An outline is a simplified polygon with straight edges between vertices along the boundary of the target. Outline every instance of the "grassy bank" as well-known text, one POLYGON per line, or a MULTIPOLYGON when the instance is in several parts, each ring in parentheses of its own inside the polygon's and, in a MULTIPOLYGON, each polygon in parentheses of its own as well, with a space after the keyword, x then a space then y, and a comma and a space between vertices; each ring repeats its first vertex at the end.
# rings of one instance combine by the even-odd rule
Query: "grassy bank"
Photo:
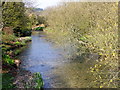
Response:
POLYGON ((2 87, 5 88, 14 88, 14 87, 13 83, 12 83, 14 79, 17 74, 17 68, 18 68, 16 64, 15 63, 15 59, 17 59, 17 55, 19 55, 25 47, 26 46, 26 42, 30 41, 31 40, 30 36, 28 39, 27 36, 25 40, 20 39, 22 40, 21 41, 19 40, 20 38, 15 36, 11 34, 4 34, 3 32, 2 37, 2 45, 1 43, 2 51, 2 73, 1 71, 2 75, 2 79, 3 77, 2 82, 2 87))
MULTIPOLYGON (((13 35, 9 35, 9 36, 5 34, 3 34, 2 50, 3 54, 2 55, 2 62, 3 60, 2 67, 2 88, 7 88, 5 89, 12 88, 42 88, 43 84, 42 78, 40 74, 41 73, 37 73, 33 74, 32 73, 25 70, 18 70, 19 66, 16 65, 15 60, 19 58, 16 57, 26 48, 27 44, 27 43, 31 41, 31 37, 17 37, 13 35)), ((21 62, 20 59, 19 61, 21 62)))
POLYGON ((74 53, 74 56, 79 57, 84 56, 85 59, 88 56, 85 54, 88 54, 96 57, 94 61, 96 63, 89 68, 88 72, 92 74, 95 79, 89 84, 89 87, 100 88, 117 88, 119 79, 118 78, 118 49, 119 51, 118 44, 118 14, 117 16, 118 10, 118 3, 112 3, 114 2, 108 3, 103 2, 99 3, 84 3, 76 2, 78 3, 68 2, 70 3, 65 3, 57 8, 52 8, 45 11, 44 10, 44 14, 47 19, 47 23, 49 24, 48 28, 45 30, 49 35, 52 41, 53 40, 57 45, 62 46, 67 46, 68 43, 72 44, 71 48, 68 50, 75 48, 76 51, 71 54, 71 57, 74 53))

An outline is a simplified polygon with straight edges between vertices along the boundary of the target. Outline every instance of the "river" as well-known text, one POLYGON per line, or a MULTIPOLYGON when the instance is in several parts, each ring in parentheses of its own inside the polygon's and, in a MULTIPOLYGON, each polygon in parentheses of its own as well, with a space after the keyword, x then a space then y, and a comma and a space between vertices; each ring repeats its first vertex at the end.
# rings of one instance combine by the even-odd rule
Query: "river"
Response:
POLYGON ((70 60, 67 58, 65 58, 65 54, 66 54, 62 49, 54 47, 54 43, 51 42, 46 39, 47 38, 47 34, 46 36, 45 32, 37 32, 33 34, 32 35, 32 42, 28 44, 27 48, 21 53, 19 57, 22 61, 21 68, 28 70, 33 73, 38 72, 40 72, 42 76, 44 83, 44 88, 80 88, 87 87, 87 84, 90 83, 90 80, 87 79, 92 78, 88 75, 82 75, 88 73, 86 72, 87 68, 85 67, 89 66, 89 65, 81 63, 79 60, 70 60))

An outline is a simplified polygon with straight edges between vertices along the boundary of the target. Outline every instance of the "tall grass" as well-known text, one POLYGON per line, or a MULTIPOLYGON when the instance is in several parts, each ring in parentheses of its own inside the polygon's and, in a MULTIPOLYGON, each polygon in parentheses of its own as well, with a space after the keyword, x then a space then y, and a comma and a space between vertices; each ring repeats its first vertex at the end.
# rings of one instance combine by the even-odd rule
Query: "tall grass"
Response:
POLYGON ((76 53, 76 56, 82 55, 80 54, 88 52, 91 53, 95 53, 99 55, 101 57, 97 58, 96 59, 97 63, 93 66, 90 68, 90 72, 94 74, 92 75, 95 76, 95 80, 92 82, 91 82, 90 86, 94 87, 105 88, 114 88, 118 87, 118 49, 119 51, 118 44, 118 3, 116 3, 110 2, 112 3, 104 2, 99 2, 95 3, 91 2, 92 3, 84 2, 67 2, 69 3, 64 3, 64 4, 58 7, 49 9, 43 12, 47 20, 47 23, 50 25, 48 26, 50 27, 46 28, 46 32, 50 34, 50 36, 55 42, 59 44, 61 43, 65 45, 66 45, 67 42, 71 42, 73 45, 73 47, 77 48, 77 52, 73 52, 76 53))

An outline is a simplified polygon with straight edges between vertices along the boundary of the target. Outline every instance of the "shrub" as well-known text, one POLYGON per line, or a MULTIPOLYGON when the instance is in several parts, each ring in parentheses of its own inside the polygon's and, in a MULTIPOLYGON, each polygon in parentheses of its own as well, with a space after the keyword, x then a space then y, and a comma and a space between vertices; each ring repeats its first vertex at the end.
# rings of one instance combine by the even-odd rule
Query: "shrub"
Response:
POLYGON ((14 60, 9 57, 11 56, 7 55, 3 55, 3 58, 4 62, 11 65, 14 64, 14 60))
POLYGON ((22 27, 17 27, 13 29, 14 31, 15 36, 23 37, 26 36, 30 36, 32 32, 31 33, 31 29, 21 28, 22 27))
POLYGON ((35 89, 36 88, 37 88, 41 89, 43 86, 43 82, 41 74, 39 72, 34 74, 34 79, 36 83, 35 89))
POLYGON ((49 27, 45 29, 47 33, 51 34, 52 39, 56 42, 60 44, 62 41, 66 46, 66 42, 69 42, 74 43, 74 47, 78 48, 77 49, 76 55, 76 56, 80 56, 83 53, 95 53, 99 55, 100 57, 95 59, 97 62, 96 63, 90 70, 95 78, 95 79, 91 84, 90 86, 92 87, 116 88, 118 83, 117 81, 118 79, 118 55, 117 51, 119 50, 118 45, 118 3, 112 2, 111 3, 105 2, 97 3, 93 2, 89 3, 85 2, 69 2, 62 5, 57 8, 49 9, 44 12, 45 13, 47 13, 45 17, 47 18, 47 22, 49 25, 49 27), (69 34, 67 35, 63 35, 67 33, 69 34))
POLYGON ((9 43, 11 41, 15 41, 16 37, 13 35, 2 34, 2 42, 5 43, 9 43))

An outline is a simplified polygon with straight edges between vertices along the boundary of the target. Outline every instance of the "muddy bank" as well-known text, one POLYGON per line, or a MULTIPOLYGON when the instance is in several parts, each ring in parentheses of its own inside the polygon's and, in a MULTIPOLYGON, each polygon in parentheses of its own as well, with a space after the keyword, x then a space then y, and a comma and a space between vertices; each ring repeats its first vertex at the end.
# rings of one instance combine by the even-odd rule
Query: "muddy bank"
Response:
POLYGON ((31 72, 26 70, 22 70, 20 69, 17 73, 17 75, 15 77, 13 84, 14 84, 16 88, 42 88, 43 84, 43 82, 40 74, 38 73, 31 73, 31 72), (38 81, 39 81, 39 82, 38 83, 38 81))

